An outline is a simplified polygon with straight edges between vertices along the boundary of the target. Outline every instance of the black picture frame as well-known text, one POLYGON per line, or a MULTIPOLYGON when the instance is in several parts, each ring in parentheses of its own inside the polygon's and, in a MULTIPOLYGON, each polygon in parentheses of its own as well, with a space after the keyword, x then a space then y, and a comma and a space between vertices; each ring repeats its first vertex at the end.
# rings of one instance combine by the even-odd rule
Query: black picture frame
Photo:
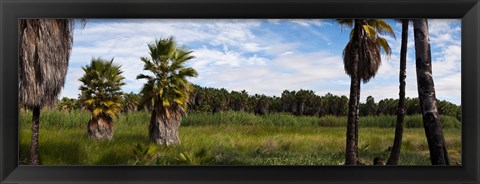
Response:
POLYGON ((213 183, 385 183, 479 183, 480 174, 479 170, 480 162, 479 156, 480 146, 479 112, 480 30, 480 0, 175 0, 140 0, 37 0, 0 0, 0 71, 0 183, 213 183), (18 76, 18 43, 17 28, 19 18, 248 18, 365 18, 462 18, 461 54, 462 60, 461 72, 462 100, 462 166, 311 166, 137 166, 18 166, 18 76))

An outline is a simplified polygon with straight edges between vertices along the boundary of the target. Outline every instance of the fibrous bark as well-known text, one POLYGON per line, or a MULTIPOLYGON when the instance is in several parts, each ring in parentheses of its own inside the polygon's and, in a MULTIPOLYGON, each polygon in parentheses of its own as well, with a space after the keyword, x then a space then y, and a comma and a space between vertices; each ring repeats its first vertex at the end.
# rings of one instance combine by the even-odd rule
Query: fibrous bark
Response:
POLYGON ((160 145, 176 145, 180 143, 179 134, 180 118, 180 114, 173 112, 168 108, 156 104, 154 110, 153 109, 149 127, 149 136, 150 140, 160 145))
POLYGON ((110 140, 113 139, 113 124, 112 120, 109 120, 109 118, 97 117, 93 117, 89 122, 87 127, 89 136, 92 138, 101 139, 106 139, 110 140))

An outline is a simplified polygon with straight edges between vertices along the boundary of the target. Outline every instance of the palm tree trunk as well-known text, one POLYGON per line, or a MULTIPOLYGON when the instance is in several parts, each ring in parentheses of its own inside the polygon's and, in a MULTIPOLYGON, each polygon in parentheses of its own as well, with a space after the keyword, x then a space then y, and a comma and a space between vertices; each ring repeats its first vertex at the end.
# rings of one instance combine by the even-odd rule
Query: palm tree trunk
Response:
POLYGON ((423 118, 423 122, 429 148, 431 161, 432 165, 448 165, 449 163, 448 154, 446 150, 444 137, 438 111, 436 105, 436 100, 434 84, 432 76, 431 53, 429 41, 428 24, 426 19, 417 19, 413 21, 414 25, 415 48, 417 83, 420 105, 423 118))
POLYGON ((162 106, 162 102, 156 103, 155 104, 154 110, 152 111, 152 115, 149 128, 149 136, 150 140, 160 145, 176 145, 180 143, 179 134, 180 119, 180 115, 178 115, 174 112, 167 113, 168 109, 162 106))
POLYGON ((359 144, 358 142, 359 138, 359 124, 358 126, 359 120, 359 109, 360 99, 361 85, 360 80, 357 80, 357 92, 355 108, 356 109, 355 112, 354 120, 355 124, 355 149, 357 160, 357 164, 362 164, 358 162, 361 161, 357 158, 359 158, 359 148, 358 150, 359 144))
MULTIPOLYGON (((346 152, 346 159, 345 164, 348 165, 356 165, 357 163, 357 130, 357 126, 356 119, 358 118, 355 108, 356 110, 357 104, 357 96, 358 92, 357 91, 358 89, 359 79, 355 77, 352 77, 351 80, 350 94, 348 111, 347 130, 346 152)), ((355 63, 354 66, 356 65, 355 63)))
POLYGON ((113 121, 106 118, 98 117, 92 117, 88 124, 87 129, 88 133, 91 138, 102 139, 107 139, 109 140, 113 139, 113 121))
MULTIPOLYGON (((356 165, 358 161, 358 113, 359 107, 358 107, 360 92, 360 81, 358 69, 358 62, 360 58, 359 53, 355 56, 357 57, 351 61, 352 68, 352 72, 351 79, 350 93, 348 111, 347 128, 346 151, 346 158, 345 165, 356 165)), ((354 36, 356 41, 354 46, 358 48, 362 45, 361 40, 356 33, 362 31, 362 26, 359 20, 355 20, 355 28, 354 26, 355 31, 354 36)))
POLYGON ((386 164, 389 165, 397 165, 399 159, 403 134, 404 121, 405 111, 404 105, 405 97, 405 89, 406 81, 405 83, 406 75, 406 59, 407 53, 408 31, 408 23, 409 23, 408 19, 402 19, 402 38, 400 56, 400 61, 399 84, 400 82, 399 89, 399 99, 397 113, 397 119, 396 124, 394 141, 390 155, 388 160, 386 164))
POLYGON ((32 125, 32 138, 30 154, 30 164, 33 165, 38 165, 39 163, 39 154, 38 150, 39 142, 39 126, 40 110, 40 106, 36 106, 33 108, 32 125))

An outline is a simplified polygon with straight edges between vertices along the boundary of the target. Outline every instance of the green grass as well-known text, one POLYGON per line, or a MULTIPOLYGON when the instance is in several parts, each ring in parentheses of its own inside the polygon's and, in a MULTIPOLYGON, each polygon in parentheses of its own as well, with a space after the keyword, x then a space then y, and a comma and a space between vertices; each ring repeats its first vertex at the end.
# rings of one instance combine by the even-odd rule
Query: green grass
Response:
MULTIPOLYGON (((173 147, 166 147, 156 146, 149 143, 147 130, 149 118, 149 114, 145 112, 131 113, 127 115, 121 115, 115 122, 114 141, 98 141, 87 137, 86 125, 90 117, 88 112, 77 111, 70 113, 65 113, 54 111, 42 111, 40 129, 40 159, 42 165, 340 165, 344 159, 346 118, 329 116, 320 118, 314 117, 297 117, 286 114, 275 114, 263 116, 234 112, 230 112, 208 115, 197 113, 192 113, 183 119, 180 131, 181 145, 173 147)), ((389 154, 388 147, 393 143, 394 129, 394 116, 381 116, 377 117, 360 117, 360 157, 363 162, 371 164, 373 158, 379 156, 386 159, 389 154)), ((406 120, 406 126, 411 128, 405 128, 400 161, 400 165, 430 165, 428 148, 420 116, 408 116, 406 120)), ((454 118, 441 120, 445 125, 444 134, 452 163, 461 163, 461 134, 460 123, 454 118)), ((20 151, 20 164, 26 164, 28 160, 31 132, 30 127, 31 113, 21 112, 20 117, 20 129, 19 133, 20 151)))

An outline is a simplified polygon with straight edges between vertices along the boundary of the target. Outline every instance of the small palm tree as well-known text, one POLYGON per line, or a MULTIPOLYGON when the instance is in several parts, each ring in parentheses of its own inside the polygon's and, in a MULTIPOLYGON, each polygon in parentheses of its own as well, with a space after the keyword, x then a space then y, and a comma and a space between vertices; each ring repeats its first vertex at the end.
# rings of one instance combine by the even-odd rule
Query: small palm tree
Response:
POLYGON ((85 73, 79 80, 83 83, 79 88, 81 91, 80 100, 84 108, 91 112, 91 117, 87 127, 89 136, 98 139, 113 139, 113 120, 121 109, 122 97, 121 87, 125 84, 123 81, 124 77, 121 76, 122 72, 119 65, 113 65, 113 59, 109 61, 98 58, 94 58, 89 65, 82 67, 85 73))
POLYGON ((344 26, 354 27, 353 28, 350 34, 350 39, 343 52, 344 70, 351 77, 350 95, 348 109, 347 136, 346 143, 346 165, 355 165, 358 161, 358 118, 359 112, 360 86, 360 81, 367 82, 375 76, 381 63, 381 49, 388 55, 390 54, 391 50, 385 38, 382 38, 380 34, 388 34, 394 36, 394 31, 384 20, 374 19, 340 19, 336 21, 344 26))
POLYGON ((193 91, 193 86, 187 81, 187 77, 196 77, 198 74, 192 67, 185 67, 185 63, 194 57, 190 54, 193 52, 178 48, 173 37, 158 40, 153 43, 148 45, 150 52, 150 58, 142 57, 141 60, 144 64, 144 70, 150 71, 153 75, 139 74, 136 79, 146 79, 147 81, 144 85, 141 91, 143 97, 142 101, 151 103, 153 108, 149 128, 149 138, 156 143, 162 145, 174 145, 180 143, 178 130, 180 125, 181 117, 186 114, 189 98, 189 94, 193 91))

